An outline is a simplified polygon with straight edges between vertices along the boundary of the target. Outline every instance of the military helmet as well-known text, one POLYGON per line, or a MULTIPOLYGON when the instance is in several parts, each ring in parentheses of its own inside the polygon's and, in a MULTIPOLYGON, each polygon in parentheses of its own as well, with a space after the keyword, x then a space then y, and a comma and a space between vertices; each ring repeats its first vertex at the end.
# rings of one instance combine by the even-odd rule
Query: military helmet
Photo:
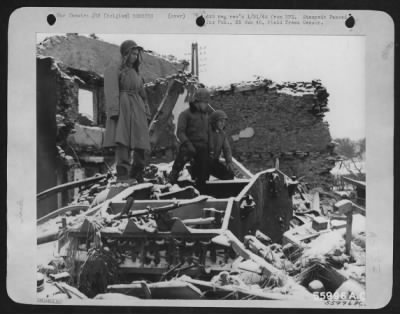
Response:
POLYGON ((219 120, 224 119, 228 119, 228 118, 227 114, 223 111, 221 110, 217 110, 213 112, 212 112, 209 118, 211 123, 214 124, 219 120))
POLYGON ((210 92, 205 88, 198 88, 194 93, 193 97, 193 101, 204 102, 208 103, 210 100, 210 92))
POLYGON ((136 42, 132 40, 125 40, 120 46, 120 52, 122 56, 123 56, 127 55, 130 51, 131 49, 136 48, 140 50, 144 49, 143 48, 139 46, 138 46, 136 42))

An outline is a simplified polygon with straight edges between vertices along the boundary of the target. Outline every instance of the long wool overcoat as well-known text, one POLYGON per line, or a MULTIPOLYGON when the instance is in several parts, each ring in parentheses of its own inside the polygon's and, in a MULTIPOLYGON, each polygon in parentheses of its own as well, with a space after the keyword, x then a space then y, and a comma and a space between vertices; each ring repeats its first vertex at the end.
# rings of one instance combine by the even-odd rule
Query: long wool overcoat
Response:
POLYGON ((114 65, 106 69, 104 76, 104 90, 107 116, 103 147, 113 147, 119 144, 123 145, 132 149, 136 148, 150 150, 150 143, 147 120, 150 115, 148 104, 144 100, 146 99, 143 80, 139 74, 132 68, 128 68, 121 71, 118 66, 114 65), (114 116, 118 116, 118 120, 110 119, 114 116))

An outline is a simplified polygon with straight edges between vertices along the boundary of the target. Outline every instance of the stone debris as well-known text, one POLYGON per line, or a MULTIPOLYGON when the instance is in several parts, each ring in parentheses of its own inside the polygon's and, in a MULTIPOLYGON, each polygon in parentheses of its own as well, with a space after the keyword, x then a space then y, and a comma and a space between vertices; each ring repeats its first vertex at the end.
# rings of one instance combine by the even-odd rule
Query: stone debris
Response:
MULTIPOLYGON (((62 215, 40 220, 39 232, 48 232, 49 228, 44 226, 64 221, 56 225, 60 257, 45 265, 37 266, 42 277, 38 279, 38 293, 45 293, 65 299, 86 297, 105 300, 122 299, 130 300, 143 299, 214 299, 265 300, 316 299, 313 295, 318 294, 323 299, 328 291, 346 296, 353 294, 362 295, 365 291, 365 218, 359 214, 354 214, 350 255, 346 254, 346 221, 337 222, 336 217, 352 208, 350 203, 334 200, 332 195, 317 189, 306 192, 307 188, 300 181, 286 178, 286 186, 293 184, 292 198, 293 214, 289 230, 283 233, 282 243, 274 243, 269 236, 259 230, 244 235, 242 241, 225 226, 230 219, 221 201, 209 196, 202 196, 191 186, 161 184, 171 164, 149 165, 146 171, 146 183, 141 184, 116 182, 111 179, 93 185, 86 190, 81 190, 81 195, 98 194, 84 211, 65 210, 58 212, 62 215), (126 201, 130 196, 134 196, 136 209, 125 212, 126 201), (48 286, 44 287, 42 278, 46 278, 48 286), (322 203, 326 210, 324 215, 322 203), (69 286, 77 290, 72 291, 69 286)), ((180 182, 189 182, 186 177, 182 176, 180 182)))

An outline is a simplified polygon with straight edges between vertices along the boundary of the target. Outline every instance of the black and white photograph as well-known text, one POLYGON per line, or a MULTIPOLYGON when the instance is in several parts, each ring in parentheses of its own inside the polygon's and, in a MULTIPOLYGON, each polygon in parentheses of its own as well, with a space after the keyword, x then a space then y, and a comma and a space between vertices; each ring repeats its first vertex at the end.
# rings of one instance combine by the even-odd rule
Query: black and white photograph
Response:
MULTIPOLYGON (((380 61, 386 65, 377 71, 369 61, 373 56, 367 24, 369 14, 343 11, 282 11, 155 10, 179 27, 154 25, 149 22, 151 9, 122 10, 58 10, 46 10, 47 26, 68 20, 70 27, 37 27, 33 36, 35 56, 29 105, 33 116, 34 139, 31 145, 34 156, 20 156, 28 159, 34 184, 29 186, 31 227, 29 233, 33 265, 30 269, 34 299, 37 303, 102 305, 107 304, 131 305, 285 307, 292 304, 308 307, 368 308, 375 298, 370 291, 379 291, 370 278, 390 279, 391 234, 375 228, 376 204, 381 204, 391 222, 391 194, 375 194, 376 181, 390 186, 391 180, 370 171, 375 155, 391 149, 393 125, 388 124, 373 135, 370 128, 385 121, 393 108, 392 95, 380 96, 370 86, 370 81, 384 76, 376 85, 388 86, 391 78, 386 69, 393 63, 393 45, 387 42, 380 61), (377 247, 381 233, 389 239, 386 245, 377 247), (368 109, 381 98, 383 110, 368 109), (136 29, 127 27, 130 19, 142 26, 136 29), (376 252, 388 253, 388 259, 378 259, 376 252), (100 26, 81 27, 85 22, 100 26), (193 25, 183 30, 189 18, 193 25)), ((382 174, 390 174, 390 159, 383 163, 382 174)), ((391 280, 384 293, 391 294, 391 280)), ((19 209, 25 201, 17 199, 19 209)))

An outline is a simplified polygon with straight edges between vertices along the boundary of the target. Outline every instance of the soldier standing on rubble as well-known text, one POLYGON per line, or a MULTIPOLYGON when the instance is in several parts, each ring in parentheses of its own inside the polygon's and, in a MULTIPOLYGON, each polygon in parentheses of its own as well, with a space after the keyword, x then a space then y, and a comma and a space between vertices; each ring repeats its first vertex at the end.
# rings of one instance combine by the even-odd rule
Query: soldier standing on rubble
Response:
POLYGON ((104 76, 104 89, 107 114, 106 129, 104 139, 104 147, 115 147, 115 152, 117 176, 118 180, 126 180, 130 178, 135 178, 139 183, 143 182, 143 172, 145 164, 145 151, 150 149, 150 142, 148 128, 148 122, 151 117, 143 80, 139 73, 139 67, 142 57, 140 52, 144 49, 131 40, 126 40, 120 45, 121 63, 119 66, 113 65, 106 69, 104 76), (131 150, 133 150, 133 163, 131 163, 131 150))
POLYGON ((208 177, 208 171, 207 167, 208 161, 208 131, 209 127, 208 122, 208 117, 210 94, 206 88, 199 88, 194 93, 193 100, 189 102, 189 108, 184 111, 179 115, 177 129, 177 136, 180 142, 180 145, 178 153, 173 165, 172 170, 169 176, 169 181, 172 185, 176 183, 180 172, 188 161, 193 159, 192 170, 192 175, 195 179, 197 188, 201 191, 208 177))
POLYGON ((232 152, 228 140, 224 131, 227 119, 228 118, 225 112, 221 110, 217 110, 210 114, 209 118, 210 122, 209 139, 209 158, 208 167, 209 173, 219 179, 224 180, 229 180, 234 178, 234 175, 232 163, 232 152), (226 165, 225 165, 219 161, 222 152, 223 153, 225 160, 226 165))

